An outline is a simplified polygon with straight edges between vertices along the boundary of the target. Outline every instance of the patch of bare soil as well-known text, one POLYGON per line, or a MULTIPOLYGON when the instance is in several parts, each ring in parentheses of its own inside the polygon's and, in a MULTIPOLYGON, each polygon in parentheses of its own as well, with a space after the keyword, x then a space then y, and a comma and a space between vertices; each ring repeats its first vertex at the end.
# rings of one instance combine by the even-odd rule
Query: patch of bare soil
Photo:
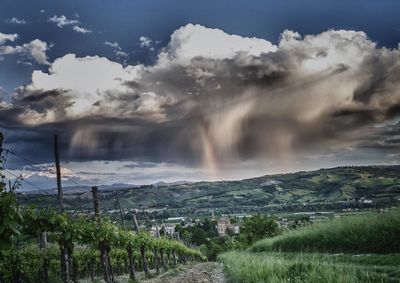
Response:
POLYGON ((174 270, 155 278, 144 281, 142 282, 151 283, 226 283, 225 279, 222 264, 213 262, 207 262, 205 263, 200 263, 193 265, 186 266, 184 269, 178 270, 174 270))

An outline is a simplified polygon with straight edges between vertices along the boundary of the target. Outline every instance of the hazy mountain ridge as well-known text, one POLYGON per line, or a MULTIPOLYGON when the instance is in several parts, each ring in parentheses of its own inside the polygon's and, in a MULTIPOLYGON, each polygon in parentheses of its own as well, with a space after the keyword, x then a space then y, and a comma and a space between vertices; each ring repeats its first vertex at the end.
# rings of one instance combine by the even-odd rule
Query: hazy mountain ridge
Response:
MULTIPOLYGON (((194 183, 174 184, 159 186, 162 184, 124 188, 118 188, 119 197, 122 206, 128 208, 136 208, 141 207, 158 209, 159 208, 190 208, 197 209, 219 207, 262 206, 291 203, 311 203, 325 201, 344 201, 354 199, 363 199, 375 202, 380 201, 392 200, 400 197, 400 165, 392 166, 341 167, 283 174, 270 175, 235 181, 198 182, 194 183)), ((69 197, 67 204, 73 207, 91 208, 92 204, 90 199, 89 190, 86 198, 74 197, 69 197)), ((104 197, 102 201, 102 208, 115 208, 115 198, 104 197)), ((42 204, 46 204, 46 199, 37 195, 29 195, 30 200, 41 199, 42 204)), ((108 194, 116 188, 104 188, 103 193, 108 194)), ((48 201, 53 201, 54 196, 48 196, 48 201)))

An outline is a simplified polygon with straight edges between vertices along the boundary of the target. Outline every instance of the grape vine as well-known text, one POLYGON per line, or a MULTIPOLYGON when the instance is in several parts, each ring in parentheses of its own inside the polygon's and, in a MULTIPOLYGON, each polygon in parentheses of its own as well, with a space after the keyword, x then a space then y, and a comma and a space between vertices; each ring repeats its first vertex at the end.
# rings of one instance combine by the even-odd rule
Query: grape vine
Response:
POLYGON ((164 271, 186 261, 200 261, 205 260, 204 256, 197 250, 189 248, 181 242, 164 237, 154 237, 144 230, 132 231, 127 231, 108 219, 93 218, 87 215, 74 216, 52 210, 37 210, 33 208, 19 207, 15 192, 16 186, 11 186, 7 190, 0 168, 0 282, 41 282, 45 283, 54 282, 76 282, 83 278, 89 278, 93 281, 100 276, 107 282, 115 282, 116 275, 129 274, 132 280, 138 280, 137 272, 144 272, 145 276, 160 273, 161 266, 164 271))

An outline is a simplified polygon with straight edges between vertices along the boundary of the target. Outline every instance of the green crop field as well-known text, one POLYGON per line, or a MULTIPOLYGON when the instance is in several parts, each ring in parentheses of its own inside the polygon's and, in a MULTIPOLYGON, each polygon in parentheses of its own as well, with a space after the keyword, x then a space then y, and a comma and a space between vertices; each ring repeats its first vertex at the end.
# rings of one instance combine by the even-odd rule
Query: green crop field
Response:
POLYGON ((399 282, 400 274, 399 262, 400 260, 400 255, 387 255, 342 256, 318 254, 297 253, 293 254, 277 253, 228 252, 220 256, 219 260, 223 262, 225 266, 225 271, 229 282, 261 282, 276 283, 297 282, 318 283, 322 282, 337 283, 347 283, 388 282, 399 282), (375 262, 383 262, 384 264, 379 265, 375 262))
POLYGON ((289 230, 276 237, 265 239, 256 243, 246 251, 236 251, 225 253, 219 256, 219 260, 224 263, 229 282, 330 282, 334 283, 363 282, 400 282, 400 245, 399 241, 400 229, 400 210, 398 209, 385 213, 370 213, 363 215, 349 216, 323 223, 319 223, 296 230, 289 230))
POLYGON ((386 213, 368 213, 354 216, 343 216, 339 219, 335 219, 329 222, 317 223, 311 226, 295 230, 291 230, 277 237, 266 239, 256 243, 250 250, 254 252, 280 251, 287 252, 332 252, 336 253, 340 252, 359 253, 400 253, 400 243, 399 239, 400 231, 400 211, 399 209, 386 213))

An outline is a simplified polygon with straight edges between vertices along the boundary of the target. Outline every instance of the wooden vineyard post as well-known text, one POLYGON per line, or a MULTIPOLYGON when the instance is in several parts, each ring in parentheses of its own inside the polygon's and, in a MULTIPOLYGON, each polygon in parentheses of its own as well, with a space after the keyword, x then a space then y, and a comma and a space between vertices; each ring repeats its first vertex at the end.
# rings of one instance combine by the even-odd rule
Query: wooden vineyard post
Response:
POLYGON ((159 227, 158 229, 158 224, 156 221, 156 237, 159 238, 160 236, 159 227))
POLYGON ((160 273, 159 264, 160 266, 160 261, 158 256, 157 249, 155 246, 153 249, 154 260, 154 264, 156 271, 157 275, 158 274, 160 273))
POLYGON ((3 150, 3 143, 4 137, 1 131, 0 134, 0 158, 3 150))
MULTIPOLYGON (((133 251, 131 246, 129 246, 127 251, 128 251, 129 262, 130 270, 130 277, 134 282, 136 279, 135 264, 135 260, 133 255, 133 251)), ((138 232, 139 228, 137 221, 136 214, 134 210, 133 212, 132 218, 133 224, 133 230, 137 232, 138 232)))
POLYGON ((138 232, 139 230, 139 226, 137 220, 136 213, 134 210, 133 215, 133 225, 134 231, 138 232))
POLYGON ((44 283, 49 283, 48 268, 49 263, 47 251, 47 232, 43 231, 45 232, 41 232, 39 236, 39 246, 42 252, 43 256, 42 277, 42 279, 44 283))
POLYGON ((123 227, 124 230, 126 230, 125 220, 124 218, 124 214, 122 210, 122 208, 119 201, 118 191, 117 190, 113 191, 115 192, 117 205, 119 209, 120 214, 123 227))
POLYGON ((65 211, 64 210, 63 195, 61 180, 60 161, 59 157, 58 140, 58 135, 54 135, 54 153, 56 169, 57 185, 58 195, 58 199, 61 212, 65 211))
MULTIPOLYGON (((108 248, 106 244, 107 243, 101 242, 99 243, 100 255, 100 259, 101 265, 103 269, 103 278, 105 282, 110 283, 108 282, 113 282, 112 277, 112 273, 110 261, 108 255, 108 248)), ((98 187, 94 186, 90 189, 92 189, 92 193, 94 210, 95 218, 98 223, 99 227, 101 224, 101 218, 99 204, 98 191, 98 187)))
POLYGON ((175 267, 177 266, 177 262, 176 255, 174 250, 172 250, 173 264, 174 268, 175 267))
MULTIPOLYGON (((157 248, 155 246, 153 249, 154 259, 154 263, 157 275, 158 274, 160 273, 160 260, 158 254, 157 248)), ((156 223, 156 237, 159 238, 160 238, 160 234, 158 226, 158 224, 156 221, 155 225, 156 223)))
POLYGON ((92 194, 94 209, 95 217, 100 223, 100 213, 99 204, 98 193, 97 195, 98 188, 95 186, 94 186, 90 189, 92 190, 92 194))
POLYGON ((140 252, 142 260, 142 264, 145 275, 148 276, 150 275, 147 261, 146 254, 146 250, 145 246, 141 245, 143 246, 140 246, 140 252))
POLYGON ((160 250, 160 255, 163 268, 165 272, 168 270, 168 269, 165 257, 164 250, 162 247, 160 250))
MULTIPOLYGON (((64 212, 63 193, 61 181, 61 176, 60 163, 58 143, 58 135, 54 135, 54 140, 53 138, 54 146, 54 153, 56 169, 57 185, 58 195, 58 199, 61 213, 62 212, 64 212)), ((68 252, 67 245, 68 244, 64 242, 60 247, 61 249, 61 262, 63 278, 63 282, 67 283, 71 282, 70 273, 70 256, 68 252)))
POLYGON ((131 246, 129 246, 127 250, 129 261, 129 265, 130 277, 134 282, 136 278, 135 266, 134 268, 135 264, 133 255, 133 251, 131 246))

